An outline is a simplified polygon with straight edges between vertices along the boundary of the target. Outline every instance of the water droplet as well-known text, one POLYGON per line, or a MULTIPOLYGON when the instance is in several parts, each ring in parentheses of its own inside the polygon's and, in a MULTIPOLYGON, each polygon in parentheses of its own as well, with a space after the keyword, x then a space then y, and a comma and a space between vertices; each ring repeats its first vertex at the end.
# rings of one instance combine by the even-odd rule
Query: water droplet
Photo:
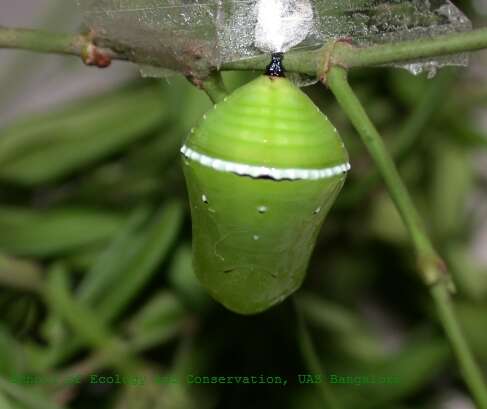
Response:
POLYGON ((427 77, 428 79, 432 79, 436 76, 438 71, 438 67, 434 65, 432 65, 428 68, 428 72, 427 77))
POLYGON ((268 207, 263 205, 262 206, 258 206, 257 209, 260 214, 263 214, 267 212, 268 211, 268 207))
POLYGON ((405 68, 411 73, 414 75, 419 75, 423 72, 424 66, 423 64, 419 63, 410 63, 412 64, 408 64, 404 65, 404 69, 405 68))

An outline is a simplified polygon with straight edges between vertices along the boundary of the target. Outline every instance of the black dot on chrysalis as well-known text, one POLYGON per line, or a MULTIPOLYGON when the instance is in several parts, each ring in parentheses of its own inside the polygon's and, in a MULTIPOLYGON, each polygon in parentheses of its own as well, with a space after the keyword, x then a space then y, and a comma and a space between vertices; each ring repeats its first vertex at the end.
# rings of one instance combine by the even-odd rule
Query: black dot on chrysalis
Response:
POLYGON ((266 72, 264 73, 268 76, 273 77, 285 77, 285 70, 283 64, 284 54, 282 53, 273 53, 271 58, 271 62, 266 68, 266 72))

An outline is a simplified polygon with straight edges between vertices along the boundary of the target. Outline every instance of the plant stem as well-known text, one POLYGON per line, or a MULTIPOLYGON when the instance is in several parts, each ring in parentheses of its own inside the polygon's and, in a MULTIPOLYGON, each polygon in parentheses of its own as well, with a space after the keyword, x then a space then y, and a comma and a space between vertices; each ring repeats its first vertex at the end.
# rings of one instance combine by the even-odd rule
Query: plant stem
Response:
MULTIPOLYGON (((20 53, 7 63, 0 79, 0 88, 2 91, 2 100, 0 104, 10 105, 13 99, 19 96, 28 85, 35 75, 30 74, 39 70, 39 64, 32 64, 30 59, 31 55, 26 53, 21 55, 20 53), (11 81, 12 78, 16 78, 16 81, 11 81)), ((77 16, 71 14, 67 18, 67 14, 72 7, 72 3, 61 0, 53 0, 46 5, 38 22, 39 26, 44 27, 50 27, 57 24, 62 19, 63 25, 71 20, 75 20, 77 16)))
MULTIPOLYGON (((293 303, 296 314, 297 322, 297 337, 300 350, 308 369, 312 374, 317 375, 325 376, 318 357, 313 345, 311 337, 300 308, 299 302, 293 297, 293 303)), ((342 407, 335 395, 329 386, 326 379, 322 380, 322 382, 315 384, 320 389, 320 396, 323 402, 324 408, 333 409, 341 409, 342 407)))
POLYGON ((487 408, 487 392, 485 383, 481 372, 476 362, 460 325, 456 317, 450 294, 447 288, 439 283, 429 288, 435 302, 438 314, 448 338, 460 364, 460 370, 469 388, 477 403, 478 408, 483 409, 487 408))
POLYGON ((40 30, 36 30, 17 28, 0 27, 0 48, 22 49, 44 53, 52 53, 74 55, 81 55, 83 45, 86 45, 86 37, 77 34, 55 33, 40 30))
POLYGON ((222 76, 220 71, 213 71, 206 79, 202 80, 197 79, 193 78, 188 79, 197 87, 205 91, 208 96, 211 100, 215 104, 223 100, 228 94, 224 84, 222 76))
MULTIPOLYGON (((328 58, 331 63, 348 68, 370 66, 408 61, 428 57, 432 57, 476 50, 487 48, 487 27, 467 32, 449 34, 431 38, 397 42, 389 44, 364 47, 356 47, 340 41, 326 44, 323 49, 317 50, 292 52, 286 55, 286 69, 291 72, 297 72, 310 75, 315 75, 323 62, 323 50, 328 50, 328 58)), ((0 48, 23 49, 37 52, 73 55, 82 56, 86 61, 86 52, 97 43, 97 38, 92 38, 78 34, 54 33, 41 30, 35 30, 0 27, 0 48)), ((256 57, 223 64, 221 70, 252 70, 263 71, 268 63, 268 54, 256 57)), ((97 50, 111 59, 129 60, 136 62, 142 62, 136 60, 132 49, 126 46, 123 50, 119 43, 110 50, 110 40, 102 39, 104 48, 97 50)))
POLYGON ((459 324, 451 303, 450 294, 451 282, 444 263, 434 249, 412 200, 380 135, 371 121, 361 103, 348 83, 346 69, 334 66, 327 75, 327 84, 335 95, 339 103, 357 130, 376 164, 394 202, 410 235, 417 255, 420 272, 424 281, 428 285, 439 314, 439 318, 456 356, 465 381, 476 401, 479 408, 487 409, 487 389, 480 369, 476 363, 459 324))
MULTIPOLYGON (((323 55, 327 55, 328 63, 348 68, 382 65, 407 61, 436 56, 453 54, 487 48, 487 27, 466 32, 443 35, 432 38, 396 42, 383 45, 376 45, 364 47, 357 47, 341 41, 327 44, 319 50, 292 52, 286 55, 286 69, 291 72, 297 72, 314 76, 323 67, 323 55)), ((227 70, 263 70, 268 63, 268 55, 223 64, 222 69, 227 70)))
POLYGON ((86 64, 90 65, 107 66, 112 59, 125 59, 125 57, 110 49, 103 49, 99 48, 94 45, 95 40, 88 35, 61 33, 55 33, 42 30, 38 30, 17 28, 9 28, 0 26, 0 48, 29 50, 34 52, 60 54, 77 56, 81 57, 86 64))
POLYGON ((454 54, 469 51, 479 50, 487 47, 487 27, 466 32, 449 34, 426 39, 421 39, 392 43, 370 47, 359 48, 351 47, 345 43, 338 43, 332 55, 332 63, 346 67, 359 67, 379 65, 394 62, 401 62, 423 58, 454 54))
POLYGON ((425 229, 413 203, 391 157, 388 153, 385 144, 369 118, 360 102, 348 84, 346 70, 335 66, 329 71, 327 84, 335 95, 339 103, 357 130, 375 162, 381 175, 384 179, 391 196, 410 234, 420 261, 423 266, 423 277, 427 283, 434 283, 441 279, 444 275, 439 267, 442 263, 425 234, 425 229))
MULTIPOLYGON (((400 165, 407 158, 409 153, 419 141, 423 130, 426 126, 435 116, 439 112, 439 108, 448 100, 447 96, 451 89, 451 85, 456 76, 456 70, 450 70, 446 69, 441 72, 434 81, 431 81, 419 100, 415 104, 413 111, 401 128, 394 132, 394 137, 391 141, 391 153, 396 164, 400 165)), ((364 177, 350 189, 346 192, 341 202, 349 206, 354 206, 359 202, 374 189, 380 180, 380 175, 377 169, 373 169, 370 174, 364 177)))

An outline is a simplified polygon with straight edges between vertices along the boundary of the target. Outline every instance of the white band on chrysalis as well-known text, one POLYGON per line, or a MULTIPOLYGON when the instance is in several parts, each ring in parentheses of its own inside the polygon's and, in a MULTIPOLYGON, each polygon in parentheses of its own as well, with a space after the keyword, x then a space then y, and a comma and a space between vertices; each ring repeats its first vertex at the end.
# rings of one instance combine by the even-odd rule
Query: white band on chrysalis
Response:
POLYGON ((331 167, 319 169, 277 168, 243 164, 210 157, 206 155, 195 151, 185 145, 181 149, 181 153, 187 158, 199 163, 204 166, 212 168, 217 171, 232 173, 242 176, 249 176, 255 178, 269 178, 277 180, 315 180, 329 178, 343 174, 351 169, 350 163, 346 163, 331 167))

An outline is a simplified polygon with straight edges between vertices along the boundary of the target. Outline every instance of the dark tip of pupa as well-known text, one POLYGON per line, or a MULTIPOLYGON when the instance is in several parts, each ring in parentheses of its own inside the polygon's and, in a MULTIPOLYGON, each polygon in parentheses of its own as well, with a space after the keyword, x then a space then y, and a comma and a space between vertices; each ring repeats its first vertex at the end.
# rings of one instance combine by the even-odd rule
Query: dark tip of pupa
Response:
POLYGON ((285 77, 285 70, 283 64, 284 54, 282 53, 273 53, 271 58, 271 62, 266 68, 265 74, 270 77, 285 77))

